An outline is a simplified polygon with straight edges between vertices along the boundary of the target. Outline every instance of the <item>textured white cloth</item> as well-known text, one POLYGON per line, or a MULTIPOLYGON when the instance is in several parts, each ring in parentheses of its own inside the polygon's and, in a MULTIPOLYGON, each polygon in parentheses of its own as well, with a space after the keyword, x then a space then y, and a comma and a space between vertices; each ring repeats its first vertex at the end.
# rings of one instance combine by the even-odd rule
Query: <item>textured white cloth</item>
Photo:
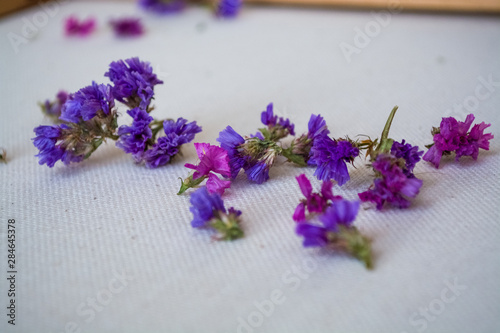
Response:
MULTIPOLYGON (((67 2, 42 26, 43 18, 38 7, 0 19, 0 146, 8 150, 8 165, 0 164, 1 332, 387 332, 498 332, 500 328, 500 259, 499 192, 500 20, 496 17, 395 13, 377 26, 371 12, 259 7, 247 7, 236 20, 217 20, 206 9, 192 8, 177 16, 157 17, 141 12, 134 3, 67 2), (180 178, 189 174, 183 163, 197 161, 192 143, 183 149, 184 155, 169 166, 153 170, 137 165, 110 141, 80 165, 39 167, 31 140, 34 126, 48 123, 36 105, 62 88, 73 92, 93 81, 108 82, 103 75, 111 61, 136 56, 149 61, 165 84, 156 88, 154 117, 161 118, 182 116, 204 127, 194 141, 215 143, 219 131, 229 124, 241 134, 253 134, 260 125, 260 112, 272 101, 278 114, 292 119, 299 134, 306 131, 310 113, 323 114, 334 136, 365 134, 377 138, 393 105, 400 105, 390 135, 422 147, 432 141, 430 130, 445 114, 464 119, 470 108, 480 122, 492 123, 491 131, 495 136, 489 152, 481 151, 477 163, 466 157, 457 164, 446 158, 439 170, 424 162, 416 167, 417 176, 425 182, 411 209, 377 211, 364 205, 355 223, 373 242, 375 270, 369 272, 358 261, 346 256, 302 247, 291 217, 301 195, 294 177, 303 172, 312 178, 313 170, 297 168, 281 161, 271 170, 271 179, 263 185, 250 184, 241 174, 226 195, 226 205, 241 209, 246 238, 233 242, 213 242, 210 232, 190 228, 189 195, 176 196, 180 178), (7 324, 7 219, 17 220, 17 315, 15 328, 7 324), (148 33, 135 40, 117 40, 105 23, 109 18, 128 14, 143 16, 148 33), (85 39, 63 37, 63 19, 73 13, 96 16, 100 25, 96 33, 85 39), (8 38, 12 33, 22 36, 23 26, 37 18, 40 28, 15 50, 8 38), (355 45, 360 46, 347 62, 340 46, 355 45), (358 28, 371 34, 369 45, 359 36, 358 28)), ((373 181, 360 159, 351 170, 351 181, 341 188, 334 186, 334 192, 352 200, 373 181)))

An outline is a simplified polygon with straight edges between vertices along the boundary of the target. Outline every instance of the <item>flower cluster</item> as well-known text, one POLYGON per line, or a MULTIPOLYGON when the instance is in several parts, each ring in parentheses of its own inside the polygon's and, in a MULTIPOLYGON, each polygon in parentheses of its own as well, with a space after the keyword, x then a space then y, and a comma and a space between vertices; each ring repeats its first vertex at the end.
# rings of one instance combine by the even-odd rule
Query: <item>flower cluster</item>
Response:
MULTIPOLYGON (((174 14, 183 10, 189 2, 198 3, 200 1, 178 0, 138 0, 139 5, 145 10, 151 12, 162 15, 174 14)), ((242 6, 242 0, 210 0, 209 2, 216 16, 224 18, 231 18, 237 16, 242 6)))
POLYGON ((96 20, 93 18, 88 18, 87 20, 83 20, 79 21, 75 16, 71 16, 66 18, 64 27, 66 36, 74 36, 85 37, 91 34, 95 30, 96 26, 96 20))
POLYGON ((168 119, 164 121, 156 120, 148 114, 154 109, 149 106, 154 96, 154 86, 163 83, 153 72, 149 63, 141 61, 136 57, 124 61, 112 62, 105 76, 109 77, 113 84, 109 85, 93 83, 71 95, 60 91, 57 102, 46 102, 42 107, 45 113, 55 117, 60 113, 58 119, 61 124, 56 126, 40 126, 35 129, 34 146, 39 149, 39 163, 52 167, 59 160, 67 165, 73 162, 80 162, 88 157, 107 139, 115 140, 117 146, 125 152, 131 154, 137 163, 143 163, 152 168, 167 164, 179 152, 180 146, 193 140, 196 133, 202 130, 195 122, 189 122, 181 117, 176 121, 168 119), (132 119, 131 125, 123 125, 118 128, 118 113, 115 106, 115 101, 123 102, 129 109, 127 113, 132 119), (160 136, 162 130, 164 135, 160 136))
POLYGON ((418 194, 423 182, 414 175, 413 170, 416 164, 420 161, 423 151, 419 151, 417 146, 413 146, 405 141, 399 142, 393 140, 388 137, 391 124, 398 107, 396 106, 392 110, 381 136, 378 146, 374 148, 378 140, 373 141, 369 140, 364 141, 364 148, 367 148, 375 175, 373 185, 367 190, 358 194, 361 201, 375 203, 378 210, 382 210, 386 203, 397 208, 408 208, 412 202, 409 200, 415 198, 418 194))
POLYGON ((333 196, 332 191, 332 185, 331 181, 324 181, 322 186, 321 193, 313 193, 311 183, 304 174, 297 177, 300 188, 306 199, 302 201, 296 209, 293 218, 296 222, 296 233, 304 238, 303 243, 304 247, 326 247, 335 249, 346 252, 350 254, 363 262, 367 268, 372 268, 372 258, 370 240, 362 235, 356 227, 352 225, 357 215, 360 205, 359 201, 349 201, 344 199, 340 196, 333 196))
POLYGON ((240 226, 240 219, 241 211, 237 210, 232 207, 227 211, 224 206, 224 203, 218 193, 209 193, 206 187, 202 187, 191 194, 190 201, 192 205, 190 209, 193 215, 193 219, 191 223, 192 227, 197 228, 210 228, 216 230, 220 236, 216 239, 223 240, 234 240, 243 237, 244 233, 240 226))
POLYGON ((116 36, 121 37, 136 37, 140 36, 144 34, 144 28, 139 18, 129 17, 125 17, 123 18, 110 20, 109 22, 116 36))
POLYGON ((449 155, 454 152, 457 162, 463 156, 470 156, 475 160, 477 160, 479 149, 489 150, 489 140, 494 138, 493 134, 483 132, 492 124, 487 124, 483 122, 474 125, 470 131, 468 131, 475 118, 473 114, 469 114, 466 118, 465 122, 458 121, 452 117, 442 118, 439 128, 433 128, 432 132, 434 144, 427 146, 429 149, 423 157, 423 159, 431 163, 438 169, 441 159, 443 155, 449 155))

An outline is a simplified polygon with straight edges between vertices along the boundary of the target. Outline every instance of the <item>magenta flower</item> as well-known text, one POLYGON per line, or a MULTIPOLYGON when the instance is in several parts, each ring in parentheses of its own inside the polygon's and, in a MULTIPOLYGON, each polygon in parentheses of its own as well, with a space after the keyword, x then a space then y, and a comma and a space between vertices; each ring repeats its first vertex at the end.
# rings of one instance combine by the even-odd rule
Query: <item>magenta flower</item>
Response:
POLYGON ((310 213, 322 213, 328 206, 330 201, 334 201, 343 198, 340 196, 334 196, 332 192, 332 188, 333 184, 331 181, 324 181, 322 184, 321 193, 313 193, 311 183, 305 175, 306 174, 302 174, 296 177, 299 184, 301 191, 306 198, 305 200, 301 200, 295 211, 293 215, 293 219, 297 222, 303 222, 306 218, 305 214, 306 210, 310 213))
POLYGON ((130 18, 124 18, 111 20, 110 23, 113 29, 116 36, 121 37, 138 37, 144 33, 144 28, 139 18, 128 17, 130 18))
POLYGON ((457 162, 461 156, 470 156, 475 160, 477 160, 479 149, 489 150, 489 140, 494 138, 493 134, 489 133, 484 134, 484 130, 492 124, 479 123, 473 126, 470 132, 468 131, 475 118, 473 114, 469 114, 466 118, 465 122, 458 121, 452 117, 442 118, 439 128, 433 129, 433 139, 434 143, 432 145, 423 157, 423 159, 434 164, 435 167, 438 168, 443 155, 448 155, 455 151, 457 162))
POLYGON ((84 37, 89 35, 95 30, 96 26, 96 20, 93 18, 88 18, 87 20, 83 20, 79 21, 75 16, 69 16, 65 21, 65 32, 66 36, 77 36, 84 37))
POLYGON ((229 180, 222 180, 215 174, 219 174, 225 178, 229 178, 231 175, 231 170, 229 164, 229 159, 227 151, 220 147, 206 143, 195 143, 195 148, 200 161, 198 165, 186 163, 185 167, 196 171, 184 181, 178 194, 182 193, 189 188, 199 185, 204 180, 208 178, 207 185, 206 183, 207 189, 210 193, 217 193, 221 195, 224 193, 225 189, 229 188, 231 183, 229 180))
POLYGON ((419 179, 415 177, 409 178, 403 171, 394 158, 389 155, 379 154, 372 165, 378 176, 374 181, 373 188, 358 194, 359 198, 364 202, 369 201, 375 203, 378 210, 382 209, 385 203, 387 203, 399 208, 407 208, 410 204, 409 198, 415 198, 419 192, 423 182, 419 179))

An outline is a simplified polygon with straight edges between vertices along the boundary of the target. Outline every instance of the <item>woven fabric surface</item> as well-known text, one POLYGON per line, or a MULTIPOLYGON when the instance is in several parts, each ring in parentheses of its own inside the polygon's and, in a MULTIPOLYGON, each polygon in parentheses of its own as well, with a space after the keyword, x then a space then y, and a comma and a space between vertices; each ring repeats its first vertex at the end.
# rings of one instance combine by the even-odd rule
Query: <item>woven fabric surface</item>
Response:
MULTIPOLYGON (((247 7, 236 20, 218 20, 203 8, 192 8, 176 16, 159 17, 141 12, 133 2, 66 2, 53 9, 53 15, 21 44, 15 46, 8 40, 12 33, 22 36, 26 21, 42 23, 41 6, 0 19, 0 146, 7 150, 8 164, 0 164, 0 288, 0 332, 350 332, 496 332, 500 330, 500 192, 499 187, 500 143, 500 20, 496 17, 392 13, 374 30, 377 12, 247 7), (136 56, 148 61, 165 84, 156 87, 154 118, 181 117, 196 121, 204 128, 194 141, 215 143, 219 132, 229 124, 241 134, 253 134, 260 125, 260 112, 272 101, 278 114, 292 119, 299 134, 306 131, 310 113, 324 115, 333 136, 379 135, 392 106, 399 105, 390 136, 422 147, 432 141, 430 130, 445 116, 454 116, 463 121, 471 109, 479 122, 492 123, 491 151, 481 151, 478 161, 445 159, 438 170, 426 162, 418 163, 415 174, 425 182, 418 197, 408 210, 388 209, 380 212, 364 204, 354 225, 373 240, 374 271, 367 271, 357 260, 335 253, 304 248, 294 232, 293 211, 302 196, 295 177, 303 172, 313 180, 314 169, 295 167, 280 160, 270 173, 271 179, 262 186, 250 183, 240 174, 225 197, 226 205, 241 209, 246 238, 232 242, 214 242, 210 232, 190 228, 189 194, 178 196, 179 178, 189 175, 184 163, 197 161, 193 144, 184 146, 183 155, 168 166, 153 170, 137 165, 110 141, 84 162, 68 167, 59 164, 51 169, 37 164, 33 127, 50 122, 38 111, 37 102, 53 97, 59 89, 74 91, 93 82, 109 82, 103 75, 111 61, 136 56), (17 291, 16 326, 7 324, 7 219, 16 219, 17 291), (142 17, 148 32, 141 38, 129 40, 116 39, 106 24, 108 18, 132 14, 142 17), (71 14, 96 17, 100 28, 86 39, 66 38, 63 34, 63 19, 71 14), (358 31, 370 31, 369 42, 360 45, 358 31), (357 47, 347 60, 340 45, 357 47)), ((360 159, 350 168, 351 180, 341 188, 334 186, 334 192, 352 200, 369 186, 373 176, 360 159)), ((319 189, 320 181, 312 180, 314 188, 319 189)))

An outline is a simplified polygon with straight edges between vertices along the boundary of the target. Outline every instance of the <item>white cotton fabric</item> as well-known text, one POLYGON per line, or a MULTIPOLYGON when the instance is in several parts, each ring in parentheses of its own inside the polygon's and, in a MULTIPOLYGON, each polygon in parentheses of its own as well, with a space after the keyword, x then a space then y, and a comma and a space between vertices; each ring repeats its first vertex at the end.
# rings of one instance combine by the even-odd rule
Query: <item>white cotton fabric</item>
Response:
MULTIPOLYGON (((48 22, 15 51, 9 39, 12 33, 22 36, 22 27, 43 9, 36 7, 0 19, 0 146, 8 151, 8 165, 0 164, 1 332, 246 332, 385 332, 498 332, 500 328, 500 229, 499 220, 500 110, 500 20, 494 16, 397 13, 377 32, 373 13, 362 11, 247 6, 236 20, 217 20, 204 8, 190 8, 180 15, 159 17, 142 12, 133 2, 65 2, 48 22), (219 132, 229 124, 241 134, 254 133, 260 126, 260 112, 272 101, 278 115, 291 118, 299 134, 306 131, 310 113, 324 115, 333 136, 379 135, 392 106, 399 105, 390 136, 422 147, 431 142, 430 128, 439 125, 442 116, 451 115, 463 120, 471 109, 479 122, 493 123, 489 130, 495 135, 490 151, 480 151, 478 161, 444 159, 440 170, 420 162, 415 174, 425 182, 418 197, 408 210, 386 209, 382 213, 364 204, 354 224, 373 241, 374 271, 367 271, 360 262, 344 255, 304 248, 294 232, 293 211, 302 196, 294 177, 304 172, 317 190, 321 183, 313 178, 313 168, 298 168, 280 160, 270 173, 271 179, 262 186, 250 183, 240 174, 225 198, 226 206, 241 209, 246 238, 233 242, 214 242, 210 232, 190 228, 189 195, 176 196, 181 177, 189 175, 184 163, 197 161, 192 143, 184 147, 182 156, 169 166, 153 170, 137 165, 110 141, 83 163, 68 167, 58 164, 53 169, 38 165, 32 140, 34 127, 49 123, 36 104, 55 95, 60 88, 75 91, 93 81, 108 83, 103 75, 111 61, 136 56, 149 61, 165 84, 156 87, 153 117, 194 119, 204 128, 194 141, 215 143, 219 132), (16 219, 17 289, 17 315, 15 328, 6 322, 7 219, 16 219), (147 31, 144 37, 132 40, 116 39, 106 24, 108 18, 134 14, 143 18, 147 31), (63 37, 63 19, 74 12, 80 17, 96 16, 99 26, 97 32, 85 39, 63 37), (355 46, 357 29, 370 29, 371 40, 347 61, 339 45, 355 46)), ((352 179, 343 187, 334 186, 335 193, 354 200, 373 180, 361 158, 350 169, 352 179)), ((129 121, 125 108, 121 122, 129 121)))

